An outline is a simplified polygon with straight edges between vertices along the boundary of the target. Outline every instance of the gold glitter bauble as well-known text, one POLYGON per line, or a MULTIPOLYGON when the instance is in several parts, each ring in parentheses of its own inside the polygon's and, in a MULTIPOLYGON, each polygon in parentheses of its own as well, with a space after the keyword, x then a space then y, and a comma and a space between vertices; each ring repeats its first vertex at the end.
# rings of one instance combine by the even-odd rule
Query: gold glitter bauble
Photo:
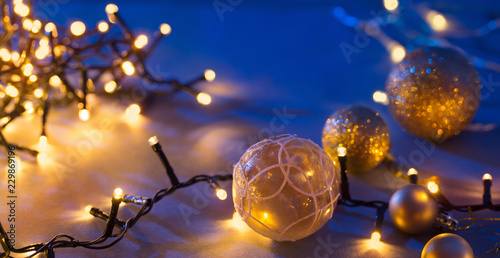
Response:
POLYGON ((421 233, 429 229, 435 222, 438 212, 438 203, 429 191, 423 186, 414 184, 410 184, 396 191, 392 196, 389 203, 389 214, 392 221, 396 226, 399 229, 404 232, 411 234, 416 234, 421 233))
POLYGON ((331 218, 339 196, 339 168, 320 147, 311 141, 292 135, 281 135, 258 142, 249 148, 234 167, 233 176, 233 199, 236 210, 249 227, 262 235, 278 241, 294 241, 305 237, 317 231, 331 218))
POLYGON ((451 258, 449 257, 458 258, 474 258, 473 250, 467 241, 461 237, 455 234, 447 233, 443 233, 436 236, 429 240, 422 251, 421 258, 451 258))
POLYGON ((379 114, 368 108, 359 106, 351 106, 342 109, 332 114, 327 120, 323 129, 322 138, 322 143, 323 147, 333 160, 338 160, 337 150, 337 146, 347 147, 347 170, 350 172, 359 172, 371 170, 376 166, 384 159, 390 148, 390 139, 388 130, 385 123, 379 114))
POLYGON ((448 138, 459 134, 472 120, 480 104, 481 87, 477 71, 467 59, 459 52, 451 48, 429 47, 421 47, 411 52, 397 65, 392 70, 385 85, 389 96, 389 108, 396 121, 408 132, 419 137, 436 141, 443 141, 448 138))

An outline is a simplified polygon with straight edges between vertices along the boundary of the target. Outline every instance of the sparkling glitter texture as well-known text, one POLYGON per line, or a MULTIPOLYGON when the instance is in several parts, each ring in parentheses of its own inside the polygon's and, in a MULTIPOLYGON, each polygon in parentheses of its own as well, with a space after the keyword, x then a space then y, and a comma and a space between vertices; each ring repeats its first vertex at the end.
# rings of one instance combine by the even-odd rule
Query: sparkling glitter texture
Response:
POLYGON ((477 72, 470 62, 459 52, 450 48, 428 47, 422 47, 411 52, 397 65, 393 68, 386 82, 386 89, 389 95, 389 108, 397 122, 408 132, 419 137, 436 141, 442 141, 448 138, 459 134, 472 120, 480 104, 481 87, 477 72))
POLYGON ((309 140, 299 138, 293 135, 283 135, 266 139, 250 147, 235 166, 233 173, 233 199, 236 210, 249 227, 262 235, 278 241, 294 241, 305 237, 317 231, 331 218, 339 196, 339 168, 319 146, 309 140))
POLYGON ((379 114, 368 108, 359 106, 350 106, 333 113, 327 120, 323 129, 322 140, 323 147, 333 160, 338 161, 337 150, 337 146, 347 147, 347 168, 348 172, 361 172, 371 170, 381 162, 386 156, 390 148, 390 139, 388 130, 385 123, 379 114))

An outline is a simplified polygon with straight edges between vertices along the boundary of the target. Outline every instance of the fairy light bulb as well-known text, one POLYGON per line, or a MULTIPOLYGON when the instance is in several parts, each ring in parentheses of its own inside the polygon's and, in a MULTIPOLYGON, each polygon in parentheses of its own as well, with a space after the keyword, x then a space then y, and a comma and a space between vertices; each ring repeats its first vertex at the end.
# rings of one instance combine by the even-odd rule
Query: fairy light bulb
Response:
POLYGON ((141 109, 139 105, 135 104, 131 104, 126 110, 125 113, 126 119, 129 121, 133 121, 137 120, 138 117, 141 111, 141 109))
POLYGON ((44 92, 43 91, 43 90, 39 88, 35 90, 34 93, 35 97, 40 98, 42 97, 44 92))
POLYGON ((84 209, 86 213, 90 213, 90 212, 93 207, 91 205, 87 205, 84 209))
POLYGON ((23 74, 26 76, 30 76, 32 74, 33 70, 33 65, 30 63, 28 63, 24 65, 21 69, 23 70, 23 74))
POLYGON ((24 105, 24 107, 26 111, 26 113, 30 114, 34 112, 34 106, 32 102, 30 101, 25 101, 23 107, 24 105))
POLYGON ((50 22, 46 24, 44 28, 47 33, 48 33, 52 32, 56 30, 56 27, 54 23, 50 22))
POLYGON ((436 183, 431 181, 431 182, 428 183, 427 187, 430 192, 434 194, 438 192, 439 191, 439 187, 436 183))
POLYGON ((49 85, 53 87, 59 87, 61 84, 62 86, 62 82, 59 76, 55 75, 51 76, 53 77, 50 77, 49 81, 49 85))
POLYGON ((209 82, 211 82, 215 79, 216 75, 216 74, 213 70, 209 69, 207 69, 206 71, 205 69, 204 75, 205 79, 209 82))
POLYGON ((133 75, 135 71, 135 69, 133 65, 130 61, 126 61, 122 64, 122 68, 125 73, 125 74, 129 75, 133 75))
POLYGON ((14 6, 14 12, 20 16, 22 17, 26 17, 29 13, 30 11, 29 7, 22 3, 20 3, 14 6))
POLYGON ((148 139, 148 144, 149 142, 150 146, 152 146, 156 145, 159 141, 157 137, 158 136, 153 136, 148 139))
POLYGON ((97 26, 98 30, 102 33, 103 33, 108 31, 109 27, 108 23, 104 21, 100 21, 97 26))
POLYGON ((12 85, 9 84, 5 89, 5 92, 8 96, 13 97, 17 97, 19 92, 18 93, 18 89, 12 85))
POLYGON ((147 45, 148 43, 148 37, 144 35, 139 35, 135 41, 134 44, 136 48, 141 49, 147 45))
POLYGON ((19 60, 20 56, 18 52, 12 52, 11 56, 12 60, 12 61, 17 62, 19 60))
POLYGON ((382 91, 375 91, 373 94, 373 98, 374 102, 379 103, 384 105, 388 105, 389 104, 389 100, 386 93, 382 91))
POLYGON ((11 60, 11 55, 9 51, 5 48, 1 48, 0 51, 0 58, 5 62, 7 62, 11 60))
POLYGON ((49 159, 47 154, 45 153, 38 153, 37 157, 35 158, 37 158, 37 162, 41 164, 47 164, 48 160, 49 159))
POLYGON ((408 176, 414 175, 418 175, 418 171, 414 168, 410 168, 407 173, 408 176))
POLYGON ((116 188, 114 191, 113 197, 116 199, 118 199, 122 198, 123 192, 124 191, 120 188, 116 188))
POLYGON ((36 82, 38 78, 36 75, 30 75, 29 77, 29 81, 32 82, 36 82))
POLYGON ((197 100, 200 104, 207 105, 211 103, 211 98, 209 94, 202 92, 200 92, 197 96, 197 100))
POLYGON ((165 23, 164 23, 160 25, 160 30, 161 34, 165 35, 169 35, 170 34, 172 30, 170 25, 165 23))
POLYGON ((79 112, 79 117, 82 121, 86 121, 88 120, 90 115, 89 110, 84 108, 85 109, 81 109, 79 112))
POLYGON ((109 82, 105 84, 104 88, 107 93, 111 93, 114 92, 117 86, 116 82, 114 81, 109 81, 109 82))
POLYGON ((398 63, 402 60, 403 60, 406 55, 406 51, 404 47, 400 45, 395 45, 397 46, 392 47, 391 52, 391 58, 394 63, 398 63))
POLYGON ((35 20, 33 23, 33 25, 31 31, 34 33, 38 33, 42 27, 42 24, 40 20, 35 20))
POLYGON ((486 173, 484 174, 482 179, 484 180, 482 181, 487 180, 492 180, 492 176, 488 173, 486 173))
POLYGON ((30 19, 27 18, 23 20, 22 25, 23 28, 28 31, 32 31, 31 30, 33 26, 33 23, 31 19, 30 19))
POLYGON ((378 232, 373 232, 371 236, 371 240, 375 242, 379 242, 381 238, 381 234, 378 232))
POLYGON ((224 189, 220 188, 219 187, 216 191, 216 193, 217 197, 221 200, 225 200, 227 197, 227 193, 224 189))
POLYGON ((441 31, 445 30, 448 26, 447 20, 446 19, 443 15, 436 11, 432 10, 430 11, 429 11, 426 17, 428 22, 432 28, 433 29, 437 31, 441 31))
POLYGON ((70 29, 71 33, 76 36, 79 36, 85 33, 86 27, 84 23, 80 21, 76 21, 71 24, 70 29))
POLYGON ((397 8, 399 4, 398 0, 384 0, 383 2, 384 6, 388 11, 392 11, 396 9, 397 8))
POLYGON ((109 14, 115 13, 118 12, 118 7, 114 4, 111 3, 109 4, 105 7, 105 12, 109 14))
POLYGON ((338 146, 337 149, 337 156, 340 157, 345 157, 346 155, 347 149, 346 147, 338 146))
POLYGON ((46 136, 45 135, 41 135, 39 139, 39 147, 40 151, 46 151, 48 148, 48 140, 46 136))

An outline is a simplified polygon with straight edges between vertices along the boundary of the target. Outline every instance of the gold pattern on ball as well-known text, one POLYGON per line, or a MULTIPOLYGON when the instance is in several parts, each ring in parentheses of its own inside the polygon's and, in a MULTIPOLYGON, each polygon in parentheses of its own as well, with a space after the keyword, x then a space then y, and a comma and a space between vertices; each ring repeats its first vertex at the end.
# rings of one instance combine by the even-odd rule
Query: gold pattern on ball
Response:
POLYGON ((451 48, 429 47, 421 47, 411 52, 397 65, 392 70, 385 85, 389 96, 389 108, 396 121, 401 125, 403 129, 416 136, 439 142, 459 134, 472 120, 480 104, 481 87, 477 71, 467 59, 459 52, 451 48))
POLYGON ((333 160, 338 161, 337 146, 346 147, 347 151, 347 168, 348 172, 362 172, 370 170, 377 166, 386 156, 390 148, 390 139, 388 130, 385 123, 379 114, 368 108, 359 106, 350 106, 333 113, 327 120, 324 127, 322 137, 322 143, 323 147, 333 160))
POLYGON ((294 241, 306 237, 320 229, 331 217, 339 197, 339 168, 320 147, 311 141, 292 135, 282 135, 258 142, 249 148, 234 167, 233 176, 233 199, 236 210, 249 227, 262 235, 278 241, 294 241))

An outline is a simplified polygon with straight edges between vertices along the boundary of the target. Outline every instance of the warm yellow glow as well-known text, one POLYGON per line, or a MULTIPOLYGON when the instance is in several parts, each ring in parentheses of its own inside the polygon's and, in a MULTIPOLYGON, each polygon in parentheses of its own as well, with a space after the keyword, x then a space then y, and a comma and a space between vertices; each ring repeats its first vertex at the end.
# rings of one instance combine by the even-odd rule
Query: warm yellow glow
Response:
POLYGON ((112 4, 108 4, 105 9, 105 12, 109 14, 118 12, 118 7, 114 4, 110 3, 112 4))
POLYGON ((398 0, 384 0, 384 6, 387 10, 391 11, 395 10, 398 6, 399 4, 398 0))
POLYGON ((123 191, 121 188, 116 188, 114 191, 114 198, 118 199, 122 197, 123 191))
POLYGON ((72 23, 70 27, 71 33, 76 36, 79 36, 85 33, 86 27, 84 23, 80 21, 76 21, 72 23))
POLYGON ((492 180, 492 176, 488 173, 485 173, 483 176, 483 180, 492 180))
POLYGON ((408 176, 413 175, 418 175, 418 171, 416 169, 412 168, 410 168, 407 173, 408 176))
POLYGON ((100 21, 102 22, 99 22, 97 27, 99 31, 104 33, 104 32, 108 31, 109 27, 108 23, 104 21, 100 21))
POLYGON ((446 29, 448 25, 447 21, 443 15, 436 11, 430 10, 432 11, 429 11, 426 18, 427 18, 427 21, 433 29, 437 31, 441 31, 446 29))
POLYGON ((310 177, 313 175, 313 171, 311 170, 310 170, 306 172, 306 174, 309 178, 310 177))
POLYGON ((46 151, 48 148, 48 141, 46 136, 45 135, 41 135, 43 136, 40 136, 39 140, 39 144, 38 144, 40 152, 41 151, 46 151))
POLYGON ((25 101, 23 107, 24 105, 24 107, 26 111, 26 113, 30 114, 34 112, 34 106, 32 102, 30 101, 25 101))
POLYGON ((17 62, 19 60, 20 56, 18 52, 12 52, 11 57, 14 62, 17 62))
POLYGON ((395 45, 397 46, 392 47, 391 52, 391 58, 394 63, 398 63, 402 60, 403 60, 406 55, 406 51, 404 47, 400 45, 395 45))
POLYGON ((25 30, 30 31, 31 31, 32 27, 33 27, 33 23, 31 19, 30 19, 27 18, 23 20, 22 26, 25 30))
POLYGON ((220 188, 219 187, 216 191, 216 193, 217 197, 221 200, 225 200, 227 197, 227 193, 224 189, 220 188))
POLYGON ((151 146, 152 146, 158 143, 158 139, 157 136, 153 136, 149 138, 148 141, 151 146))
POLYGON ((81 109, 79 112, 79 118, 83 121, 87 121, 89 118, 90 114, 88 109, 81 109))
POLYGON ((133 65, 130 61, 125 61, 122 65, 122 69, 124 70, 125 74, 129 75, 133 75, 135 71, 135 69, 133 65))
POLYGON ((200 104, 207 105, 211 103, 211 98, 209 94, 202 92, 197 95, 197 100, 200 104))
POLYGON ((5 92, 8 96, 13 97, 14 97, 18 96, 18 92, 19 93, 17 88, 12 85, 8 85, 5 89, 5 92))
POLYGON ((50 49, 48 45, 42 45, 36 50, 35 55, 37 59, 43 59, 49 55, 50 51, 50 49))
POLYGON ((37 161, 41 164, 48 164, 49 160, 48 155, 45 153, 38 153, 37 157, 37 161))
POLYGON ((22 17, 26 17, 29 13, 30 11, 29 7, 22 3, 18 3, 20 4, 15 5, 14 10, 14 12, 22 17))
POLYGON ((234 228, 241 232, 246 231, 250 229, 238 213, 239 212, 235 212, 233 215, 232 219, 229 222, 229 226, 234 228))
POLYGON ((36 20, 33 22, 33 26, 31 30, 34 33, 38 33, 42 27, 42 23, 38 20, 36 20))
POLYGON ((93 207, 91 205, 87 205, 85 208, 85 212, 87 213, 91 213, 90 212, 93 207))
POLYGON ((125 112, 126 119, 133 122, 133 121, 137 120, 138 117, 141 111, 141 110, 140 106, 136 104, 133 104, 128 107, 127 108, 125 112))
POLYGON ((338 157, 345 157, 346 155, 347 149, 345 147, 339 146, 337 148, 337 153, 338 157))
POLYGON ((386 93, 382 91, 375 91, 373 95, 373 99, 376 103, 380 103, 384 105, 388 105, 389 101, 386 93))
POLYGON ((1 48, 3 49, 0 49, 0 58, 5 62, 10 61, 11 59, 11 55, 9 51, 5 48, 1 48))
POLYGON ((46 24, 44 28, 47 33, 50 32, 55 31, 56 29, 56 27, 54 23, 50 22, 46 24))
POLYGON ((1 124, 3 125, 7 124, 10 120, 10 118, 8 117, 2 117, 4 118, 0 119, 1 124))
POLYGON ((428 183, 427 187, 431 193, 437 193, 439 191, 439 187, 436 183, 431 181, 431 182, 428 183))
POLYGON ((32 82, 36 82, 38 78, 37 77, 36 75, 33 75, 29 76, 29 81, 32 82))
POLYGON ((111 81, 107 83, 106 83, 104 87, 104 88, 107 93, 111 93, 115 90, 117 85, 115 81, 111 81))
POLYGON ((135 41, 134 44, 136 48, 140 49, 144 47, 148 44, 148 37, 144 35, 139 35, 135 41))
POLYGON ((49 41, 47 37, 42 37, 44 38, 41 38, 39 42, 40 46, 47 46, 49 45, 49 41))
POLYGON ((373 232, 371 236, 371 240, 374 241, 378 241, 376 242, 380 241, 381 237, 381 234, 378 232, 373 232))
POLYGON ((212 82, 215 78, 216 77, 216 73, 212 70, 211 69, 207 69, 207 71, 206 69, 204 75, 205 79, 209 82, 212 82))
POLYGON ((21 69, 23 70, 23 74, 26 76, 30 76, 32 74, 33 70, 33 65, 30 63, 28 63, 24 65, 21 69))
POLYGON ((36 89, 34 92, 35 97, 40 98, 42 97, 44 92, 43 91, 42 89, 36 89))
POLYGON ((49 81, 49 85, 53 87, 58 87, 63 84, 62 83, 62 82, 59 76, 55 75, 54 75, 50 77, 49 81))
POLYGON ((163 35, 167 35, 171 33, 171 26, 168 24, 164 23, 160 25, 160 31, 163 35))

